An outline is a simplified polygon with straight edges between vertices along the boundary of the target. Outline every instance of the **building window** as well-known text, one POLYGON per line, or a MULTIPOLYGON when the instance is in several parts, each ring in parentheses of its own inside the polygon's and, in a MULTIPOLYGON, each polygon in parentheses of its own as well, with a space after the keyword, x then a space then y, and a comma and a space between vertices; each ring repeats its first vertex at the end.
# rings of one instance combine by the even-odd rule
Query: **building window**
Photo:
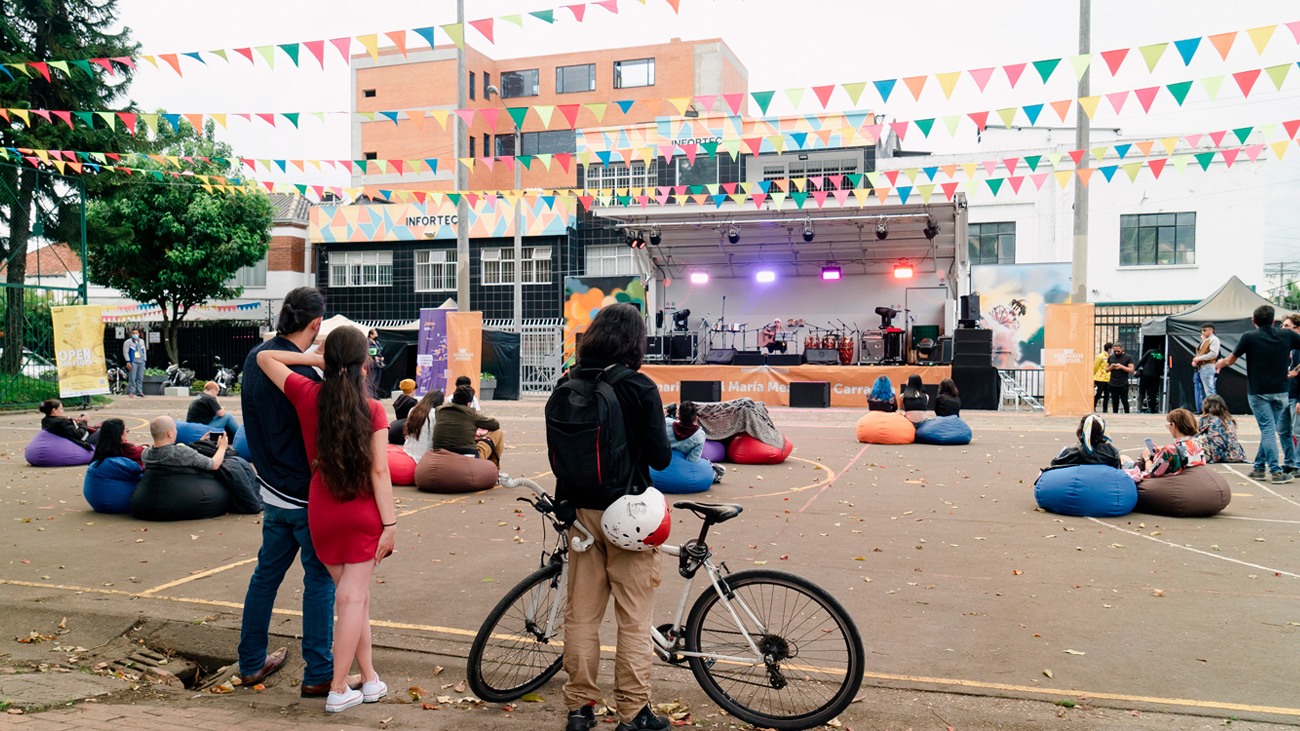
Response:
POLYGON ((556 67, 556 92, 561 94, 570 93, 590 92, 596 89, 595 67, 594 63, 570 66, 556 67))
POLYGON ((468 94, 470 100, 476 100, 476 74, 473 72, 469 72, 468 94))
POLYGON ((491 136, 487 133, 483 133, 483 155, 486 157, 491 155, 491 136))
POLYGON ((501 73, 501 95, 503 99, 510 98, 539 96, 539 73, 538 69, 504 72, 501 73))
POLYGON ((597 163, 590 165, 586 168, 585 188, 591 190, 625 188, 651 188, 657 186, 657 162, 647 163, 636 161, 630 164, 620 163, 612 163, 605 165, 597 163))
POLYGON ((469 157, 471 158, 476 157, 476 138, 472 135, 468 135, 469 149, 469 157))
MULTIPOLYGON (((482 284, 487 285, 512 285, 514 281, 515 265, 513 248, 493 248, 483 250, 481 254, 482 272, 482 284)), ((550 284, 552 277, 551 247, 522 247, 522 285, 537 285, 550 284)))
POLYGON ((630 276, 638 274, 634 251, 626 245, 595 245, 586 247, 586 261, 585 274, 589 276, 630 276))
POLYGON ((1192 212, 1172 213, 1120 215, 1120 266, 1187 265, 1195 265, 1195 230, 1196 214, 1192 212))
POLYGON ((710 158, 706 155, 697 155, 693 163, 683 157, 677 159, 677 185, 698 185, 715 184, 719 182, 718 175, 718 161, 716 157, 710 158))
POLYGON ((655 59, 648 58, 635 60, 619 61, 614 62, 614 88, 630 88, 650 86, 655 85, 655 59))
POLYGON ((265 287, 267 276, 267 259, 264 258, 256 264, 239 269, 225 284, 230 287, 265 287))
POLYGON ((392 251, 372 251, 354 252, 330 252, 328 256, 329 266, 329 281, 331 287, 357 287, 392 286, 392 251))
POLYGON ((376 97, 376 89, 367 89, 363 91, 363 98, 372 98, 376 97))
POLYGON ((521 142, 523 155, 576 153, 576 136, 573 130, 559 130, 556 131, 523 133, 521 142))
POLYGON ((490 93, 489 88, 491 85, 491 74, 488 72, 483 72, 483 94, 485 101, 490 101, 490 93))
POLYGON ((1015 222, 999 222, 997 223, 968 223, 968 246, 970 264, 1015 264, 1015 222))
POLYGON ((511 157, 515 156, 515 138, 513 134, 497 135, 495 138, 495 155, 498 157, 511 157))
POLYGON ((377 160, 377 152, 364 152, 364 160, 377 160))
POLYGON ((456 271, 457 261, 457 252, 454 248, 440 250, 419 250, 415 252, 415 291, 420 292, 453 291, 457 289, 456 271))

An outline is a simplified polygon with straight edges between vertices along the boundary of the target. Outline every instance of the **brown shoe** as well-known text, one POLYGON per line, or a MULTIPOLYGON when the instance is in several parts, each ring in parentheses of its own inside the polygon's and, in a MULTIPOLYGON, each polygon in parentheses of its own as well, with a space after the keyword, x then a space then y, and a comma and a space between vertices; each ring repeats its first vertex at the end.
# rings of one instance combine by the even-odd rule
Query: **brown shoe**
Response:
POLYGON ((260 683, 268 677, 279 670, 284 664, 287 658, 287 647, 281 647, 274 652, 268 655, 261 670, 250 675, 241 675, 240 680, 242 686, 249 687, 260 683))
MULTIPOLYGON (((300 685, 300 696, 304 698, 322 698, 327 697, 330 691, 331 685, 330 680, 323 683, 312 685, 300 685)), ((355 690, 360 689, 363 683, 360 675, 350 675, 348 679, 348 685, 350 689, 355 690)))

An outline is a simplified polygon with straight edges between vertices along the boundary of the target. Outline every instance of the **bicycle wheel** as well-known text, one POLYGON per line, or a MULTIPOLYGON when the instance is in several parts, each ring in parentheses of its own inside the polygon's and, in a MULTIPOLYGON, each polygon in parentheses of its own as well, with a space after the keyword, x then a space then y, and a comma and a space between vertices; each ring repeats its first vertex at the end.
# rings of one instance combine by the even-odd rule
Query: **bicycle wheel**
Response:
POLYGON ((852 701, 861 684, 864 668, 864 650, 857 628, 841 604, 821 587, 799 576, 781 571, 755 570, 736 573, 724 579, 732 591, 729 610, 715 591, 706 591, 693 606, 685 627, 686 650, 734 658, 755 657, 744 633, 773 661, 749 664, 732 659, 689 657, 689 663, 695 678, 707 695, 727 712, 755 726, 791 731, 822 725, 842 712, 852 701), (741 619, 745 633, 740 632, 731 610, 741 619))
POLYGON ((499 703, 514 700, 541 687, 560 670, 564 650, 557 641, 562 628, 566 600, 561 583, 562 563, 552 561, 513 587, 498 603, 482 624, 473 642, 468 658, 468 683, 478 697, 488 702, 499 703), (550 627, 553 608, 555 619, 554 626, 550 627))

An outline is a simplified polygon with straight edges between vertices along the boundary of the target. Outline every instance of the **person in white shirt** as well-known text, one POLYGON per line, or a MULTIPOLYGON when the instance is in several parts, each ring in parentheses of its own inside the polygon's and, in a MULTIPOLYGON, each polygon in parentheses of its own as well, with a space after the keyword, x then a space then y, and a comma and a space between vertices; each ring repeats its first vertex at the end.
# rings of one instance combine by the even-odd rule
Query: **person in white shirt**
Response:
POLYGON ((407 417, 403 431, 404 439, 403 450, 418 464, 423 455, 431 449, 436 409, 444 403, 445 398, 443 392, 435 390, 428 393, 412 408, 407 417))
POLYGON ((1194 372, 1194 383, 1195 405, 1198 413, 1201 408, 1201 403, 1205 397, 1217 395, 1217 372, 1214 367, 1218 359, 1221 345, 1220 340, 1215 333, 1215 326, 1211 323, 1204 323, 1201 328, 1202 341, 1192 361, 1194 372))

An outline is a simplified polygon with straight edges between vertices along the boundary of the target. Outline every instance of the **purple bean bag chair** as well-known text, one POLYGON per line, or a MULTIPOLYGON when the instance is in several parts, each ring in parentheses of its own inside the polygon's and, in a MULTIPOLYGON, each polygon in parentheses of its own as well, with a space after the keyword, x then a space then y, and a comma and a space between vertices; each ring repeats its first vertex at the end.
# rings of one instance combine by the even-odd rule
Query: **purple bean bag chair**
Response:
POLYGON ((727 450, 726 445, 721 442, 706 440, 704 444, 701 458, 710 462, 721 462, 726 461, 726 456, 727 450))
POLYGON ((91 462, 93 452, 72 441, 45 431, 41 430, 25 448, 24 455, 28 464, 37 467, 53 467, 87 465, 91 462))

